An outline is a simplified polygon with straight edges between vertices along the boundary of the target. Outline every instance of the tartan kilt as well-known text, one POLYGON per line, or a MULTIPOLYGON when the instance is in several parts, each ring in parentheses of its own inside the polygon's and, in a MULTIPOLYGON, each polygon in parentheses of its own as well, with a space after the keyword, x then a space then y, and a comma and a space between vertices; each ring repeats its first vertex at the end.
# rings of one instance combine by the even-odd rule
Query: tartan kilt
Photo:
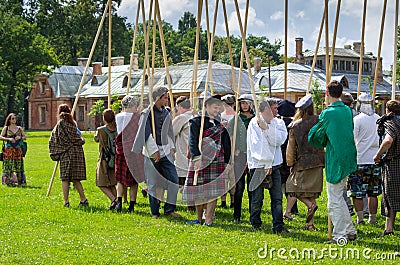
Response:
POLYGON ((62 156, 60 160, 60 179, 63 181, 86 180, 86 169, 84 153, 83 149, 81 145, 74 145, 65 152, 62 156))
POLYGON ((218 156, 206 167, 198 171, 197 186, 193 185, 194 179, 194 162, 190 161, 188 174, 183 189, 182 196, 183 200, 189 201, 193 201, 199 199, 209 199, 216 198, 226 193, 228 189, 228 187, 224 172, 225 167, 224 162, 223 154, 218 156))
POLYGON ((130 170, 126 162, 125 157, 123 154, 116 154, 115 157, 115 173, 116 181, 128 187, 132 187, 134 185, 138 183, 132 175, 130 170))
POLYGON ((398 173, 400 170, 400 158, 394 158, 389 161, 385 163, 382 168, 382 204, 381 211, 382 215, 387 216, 389 215, 389 209, 390 209, 396 212, 400 212, 400 179, 398 173))

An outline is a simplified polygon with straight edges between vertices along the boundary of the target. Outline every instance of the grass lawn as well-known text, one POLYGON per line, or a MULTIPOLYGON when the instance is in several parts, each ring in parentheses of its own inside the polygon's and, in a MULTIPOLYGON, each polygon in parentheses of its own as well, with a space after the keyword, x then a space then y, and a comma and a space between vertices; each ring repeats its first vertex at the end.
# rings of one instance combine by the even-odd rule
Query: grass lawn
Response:
MULTIPOLYGON (((27 132, 29 148, 25 162, 25 169, 27 177, 27 187, 8 187, 0 184, 0 241, 1 253, 0 264, 191 264, 365 264, 400 264, 400 257, 394 258, 393 254, 399 250, 399 236, 376 238, 384 230, 384 218, 378 213, 378 224, 357 226, 358 236, 356 243, 351 243, 344 247, 326 244, 327 236, 327 200, 325 192, 317 201, 320 206, 316 214, 315 225, 320 230, 315 232, 300 230, 305 222, 306 207, 299 202, 300 213, 293 222, 284 221, 291 233, 284 235, 272 235, 269 196, 266 192, 262 218, 264 223, 261 231, 252 232, 249 220, 247 195, 244 199, 243 221, 240 225, 232 222, 233 209, 216 208, 216 227, 190 226, 185 225, 186 220, 195 219, 195 214, 186 212, 185 207, 179 206, 177 211, 183 215, 183 220, 176 220, 162 216, 158 219, 151 218, 148 200, 139 193, 137 205, 133 214, 123 212, 119 214, 108 210, 110 202, 95 185, 95 170, 98 153, 98 144, 93 141, 93 133, 85 133, 86 142, 84 146, 87 165, 87 181, 82 182, 91 207, 84 209, 78 207, 79 196, 73 188, 70 195, 71 208, 64 208, 60 181, 57 175, 50 197, 45 197, 55 162, 51 161, 48 154, 48 139, 51 132, 27 132), (315 249, 317 255, 307 255, 315 249)), ((396 231, 400 231, 400 227, 396 225, 396 231)))

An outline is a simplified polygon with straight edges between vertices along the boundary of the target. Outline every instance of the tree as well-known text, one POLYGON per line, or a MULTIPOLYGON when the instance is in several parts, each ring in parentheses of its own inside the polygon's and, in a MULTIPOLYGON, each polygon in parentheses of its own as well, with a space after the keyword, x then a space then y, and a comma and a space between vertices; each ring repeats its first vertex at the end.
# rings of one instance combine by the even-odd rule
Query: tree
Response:
POLYGON ((182 35, 187 33, 188 29, 192 29, 197 27, 197 21, 195 16, 190 12, 186 11, 179 21, 178 22, 178 30, 179 34, 183 34, 182 35))
MULTIPOLYGON (((54 66, 58 65, 58 60, 54 51, 49 45, 47 41, 42 35, 38 34, 38 30, 34 25, 30 24, 23 18, 7 12, 0 8, 0 35, 0 68, 2 82, 1 83, 1 100, 6 103, 6 108, 2 109, 1 115, 5 115, 10 112, 21 113, 25 106, 25 112, 27 109, 25 99, 28 97, 31 86, 35 76, 41 73, 51 71, 48 66, 54 66)), ((27 120, 27 115, 24 116, 27 120)))

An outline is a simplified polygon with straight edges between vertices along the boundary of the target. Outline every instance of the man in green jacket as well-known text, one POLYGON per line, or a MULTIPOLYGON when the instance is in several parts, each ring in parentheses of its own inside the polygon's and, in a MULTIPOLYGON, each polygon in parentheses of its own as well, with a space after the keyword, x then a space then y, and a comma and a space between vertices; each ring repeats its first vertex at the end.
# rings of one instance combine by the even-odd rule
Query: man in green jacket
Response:
POLYGON ((321 114, 319 118, 319 122, 311 128, 308 137, 310 144, 318 148, 326 147, 325 158, 325 164, 327 185, 328 205, 328 213, 332 220, 334 227, 332 235, 334 237, 327 243, 332 243, 337 242, 342 239, 351 240, 356 240, 356 231, 353 224, 343 196, 343 188, 350 173, 354 172, 357 168, 357 156, 353 133, 353 117, 351 109, 343 103, 340 99, 343 90, 343 86, 338 81, 332 81, 328 84, 326 92, 329 105, 321 114))

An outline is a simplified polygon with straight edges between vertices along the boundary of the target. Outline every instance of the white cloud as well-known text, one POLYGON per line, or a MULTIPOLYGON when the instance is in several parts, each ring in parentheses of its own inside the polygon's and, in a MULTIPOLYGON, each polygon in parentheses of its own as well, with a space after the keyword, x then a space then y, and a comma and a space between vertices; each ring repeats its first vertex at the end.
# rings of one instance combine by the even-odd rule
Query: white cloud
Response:
POLYGON ((282 11, 278 11, 274 13, 270 16, 271 21, 272 20, 280 20, 284 18, 284 15, 282 11))
MULTIPOLYGON (((249 7, 248 14, 247 28, 249 29, 253 27, 257 27, 256 28, 265 26, 265 24, 261 19, 257 18, 256 10, 252 7, 249 7)), ((232 12, 229 16, 229 18, 228 22, 231 33, 233 33, 240 34, 240 30, 238 22, 238 20, 236 12, 232 12)), ((244 24, 245 9, 240 9, 240 13, 242 20, 243 26, 244 24)), ((246 31, 249 32, 249 31, 250 30, 246 31)))
POLYGON ((295 17, 303 19, 305 16, 305 12, 302 10, 298 12, 297 13, 295 17))

